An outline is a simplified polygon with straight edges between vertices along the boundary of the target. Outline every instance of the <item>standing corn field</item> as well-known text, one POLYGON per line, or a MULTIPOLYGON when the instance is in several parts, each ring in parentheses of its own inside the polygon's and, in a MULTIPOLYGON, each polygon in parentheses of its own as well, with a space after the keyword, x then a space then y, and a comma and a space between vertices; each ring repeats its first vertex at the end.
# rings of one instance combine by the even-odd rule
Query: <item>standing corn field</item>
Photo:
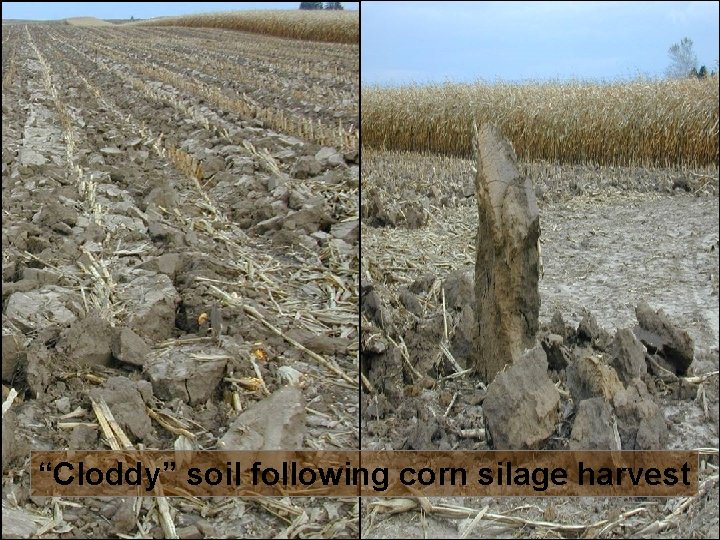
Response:
POLYGON ((362 120, 363 146, 376 149, 428 152, 469 158, 472 153, 472 123, 494 122, 512 142, 520 159, 579 164, 658 166, 704 166, 718 163, 718 78, 712 77, 704 80, 641 81, 607 84, 592 83, 474 84, 453 84, 391 88, 368 87, 362 90, 363 109, 362 120))
POLYGON ((154 26, 173 26, 235 30, 295 39, 339 43, 358 43, 359 37, 358 13, 351 11, 325 11, 321 10, 303 11, 278 10, 274 11, 263 10, 255 11, 254 10, 171 17, 142 21, 136 24, 154 26))

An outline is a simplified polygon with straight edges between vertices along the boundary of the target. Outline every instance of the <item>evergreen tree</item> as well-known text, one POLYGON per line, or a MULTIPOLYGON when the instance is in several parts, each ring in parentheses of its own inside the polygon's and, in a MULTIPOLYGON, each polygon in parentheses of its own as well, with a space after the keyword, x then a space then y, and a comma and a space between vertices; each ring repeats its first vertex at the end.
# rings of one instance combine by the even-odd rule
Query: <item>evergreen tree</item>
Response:
POLYGON ((344 9, 341 2, 325 2, 325 9, 328 10, 342 10, 344 9))
POLYGON ((301 2, 300 5, 299 9, 304 10, 319 10, 323 9, 323 3, 321 2, 301 2))

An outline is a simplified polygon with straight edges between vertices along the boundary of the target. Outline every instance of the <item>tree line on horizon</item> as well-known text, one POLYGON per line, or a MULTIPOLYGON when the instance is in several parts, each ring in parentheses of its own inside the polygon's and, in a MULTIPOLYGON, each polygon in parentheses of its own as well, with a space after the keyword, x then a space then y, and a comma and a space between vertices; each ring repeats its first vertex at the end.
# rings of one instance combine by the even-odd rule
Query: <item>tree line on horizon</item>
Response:
POLYGON ((299 9, 304 10, 342 10, 344 9, 341 2, 301 2, 299 9))
POLYGON ((698 67, 698 59, 693 47, 693 42, 689 37, 685 37, 679 42, 674 44, 669 48, 668 53, 670 57, 671 63, 666 71, 666 75, 670 78, 682 78, 686 77, 702 79, 715 76, 718 71, 709 72, 705 65, 698 67))

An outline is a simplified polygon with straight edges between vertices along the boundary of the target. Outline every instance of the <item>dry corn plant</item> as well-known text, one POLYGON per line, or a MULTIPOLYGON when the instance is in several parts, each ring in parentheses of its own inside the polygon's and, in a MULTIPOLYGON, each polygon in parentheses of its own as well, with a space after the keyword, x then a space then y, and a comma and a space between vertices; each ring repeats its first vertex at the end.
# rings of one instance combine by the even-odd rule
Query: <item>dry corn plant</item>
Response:
MULTIPOLYGON (((166 143, 165 150, 167 156, 177 168, 193 181, 193 187, 204 203, 202 207, 210 212, 214 221, 227 222, 227 218, 217 208, 201 186, 200 182, 204 177, 204 173, 202 167, 202 162, 196 159, 183 150, 166 143)), ((214 229, 207 223, 208 232, 214 233, 214 229)))
MULTIPOLYGON (((152 144, 152 147, 158 156, 165 158, 167 154, 166 147, 161 143, 164 137, 164 133, 160 133, 157 138, 152 144)), ((149 129, 148 130, 149 133, 153 133, 149 129)))
POLYGON ((75 148, 76 138, 72 122, 72 118, 63 102, 62 101, 52 80, 52 72, 46 60, 31 38, 28 28, 25 28, 29 44, 35 53, 42 67, 43 83, 46 90, 50 95, 54 103, 59 120, 63 129, 63 136, 66 146, 66 158, 68 167, 72 169, 75 161, 75 148))
POLYGON ((90 261, 88 265, 83 264, 80 260, 77 264, 85 274, 91 278, 91 288, 86 296, 85 289, 81 287, 81 292, 86 311, 94 310, 105 320, 112 323, 123 314, 124 308, 116 301, 114 292, 116 288, 116 284, 113 279, 104 260, 95 258, 88 250, 83 248, 83 253, 90 261))
POLYGON ((103 213, 101 205, 96 201, 97 189, 97 184, 92 173, 89 176, 85 175, 83 170, 79 165, 75 165, 74 168, 78 190, 83 200, 85 211, 96 224, 102 225, 103 217, 103 213))
POLYGON ((386 150, 426 152, 461 157, 472 157, 472 123, 493 122, 511 140, 518 156, 527 161, 545 160, 558 163, 670 167, 718 165, 718 77, 703 79, 662 80, 612 83, 453 84, 391 88, 369 87, 362 90, 362 131, 364 147, 386 150))
POLYGON ((188 176, 192 177, 199 182, 203 177, 201 162, 183 150, 170 145, 166 145, 167 156, 171 159, 178 169, 188 176))
POLYGON ((3 76, 2 83, 2 87, 4 91, 11 86, 13 82, 16 72, 16 55, 14 49, 10 56, 7 69, 3 76))
POLYGON ((261 152, 258 152, 254 145, 248 140, 243 140, 243 145, 250 153, 258 158, 264 165, 267 171, 281 177, 286 176, 281 170, 274 157, 272 156, 267 148, 263 148, 261 152))

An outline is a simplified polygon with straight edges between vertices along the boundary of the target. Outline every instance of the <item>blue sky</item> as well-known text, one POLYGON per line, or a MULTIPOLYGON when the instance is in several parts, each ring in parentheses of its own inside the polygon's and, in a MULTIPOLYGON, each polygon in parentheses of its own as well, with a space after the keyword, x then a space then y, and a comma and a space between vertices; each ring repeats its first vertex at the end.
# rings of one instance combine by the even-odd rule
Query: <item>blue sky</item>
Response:
MULTIPOLYGON (((205 12, 247 9, 295 9, 299 8, 299 2, 2 2, 2 19, 26 19, 47 20, 81 16, 93 16, 99 18, 128 18, 132 15, 136 18, 148 18, 160 16, 187 14, 205 12)), ((357 9, 358 2, 343 2, 345 9, 357 9)))
POLYGON ((686 36, 693 40, 699 64, 715 70, 718 57, 718 2, 389 2, 363 1, 361 9, 361 74, 363 85, 488 80, 566 79, 573 78, 604 80, 634 77, 639 74, 652 77, 663 76, 670 62, 667 52, 670 46, 686 36))

